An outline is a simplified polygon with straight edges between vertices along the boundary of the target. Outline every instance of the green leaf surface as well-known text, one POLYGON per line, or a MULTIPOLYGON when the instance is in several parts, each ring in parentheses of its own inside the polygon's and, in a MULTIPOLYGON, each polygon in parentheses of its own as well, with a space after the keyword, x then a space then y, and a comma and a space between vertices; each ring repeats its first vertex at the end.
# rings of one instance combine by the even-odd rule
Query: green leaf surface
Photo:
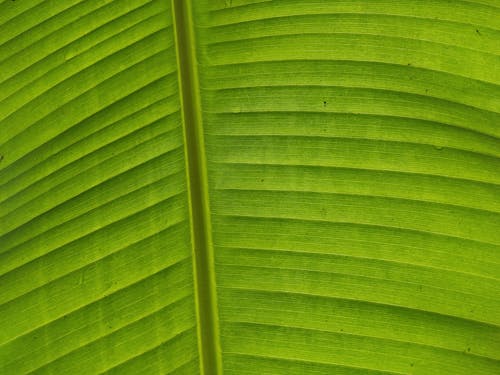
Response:
POLYGON ((4 0, 0 2, 0 374, 330 374, 499 374, 500 370, 500 6, 499 0, 4 0))

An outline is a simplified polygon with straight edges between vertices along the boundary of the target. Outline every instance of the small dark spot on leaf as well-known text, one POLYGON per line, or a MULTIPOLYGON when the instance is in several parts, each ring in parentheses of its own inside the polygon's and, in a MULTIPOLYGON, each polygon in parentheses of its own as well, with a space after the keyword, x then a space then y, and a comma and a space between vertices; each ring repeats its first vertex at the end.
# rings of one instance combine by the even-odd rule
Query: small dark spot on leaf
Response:
POLYGON ((412 367, 415 365, 412 363, 409 365, 412 367))
POLYGON ((482 35, 481 32, 477 29, 476 28, 476 32, 478 35, 482 35))
POLYGON ((467 352, 470 352, 471 350, 471 348, 469 346, 467 349, 467 352))
POLYGON ((407 66, 412 66, 412 64, 411 63, 407 63, 407 66))
POLYGON ((345 330, 341 329, 339 330, 342 332, 345 330))
POLYGON ((328 102, 324 101, 323 102, 324 107, 326 107, 327 103, 328 102))
POLYGON ((262 182, 264 182, 264 179, 259 180, 262 182))

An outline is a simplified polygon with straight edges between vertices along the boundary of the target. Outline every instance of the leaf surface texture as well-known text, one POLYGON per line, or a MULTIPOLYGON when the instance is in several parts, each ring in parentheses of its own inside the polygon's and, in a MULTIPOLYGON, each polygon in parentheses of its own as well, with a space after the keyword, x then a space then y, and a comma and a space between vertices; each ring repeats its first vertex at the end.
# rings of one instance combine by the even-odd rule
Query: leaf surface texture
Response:
POLYGON ((3 0, 0 11, 0 374, 219 374, 500 374, 500 3, 496 0, 352 0, 348 1, 296 0, 25 0, 3 0))

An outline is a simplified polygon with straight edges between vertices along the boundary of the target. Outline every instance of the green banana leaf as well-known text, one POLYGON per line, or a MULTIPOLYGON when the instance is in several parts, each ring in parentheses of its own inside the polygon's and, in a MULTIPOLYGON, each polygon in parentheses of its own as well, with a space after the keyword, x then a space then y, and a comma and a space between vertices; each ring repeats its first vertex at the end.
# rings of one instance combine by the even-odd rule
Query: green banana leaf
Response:
POLYGON ((500 374, 500 0, 4 0, 0 2, 0 374, 298 374, 462 374, 473 375, 500 374))

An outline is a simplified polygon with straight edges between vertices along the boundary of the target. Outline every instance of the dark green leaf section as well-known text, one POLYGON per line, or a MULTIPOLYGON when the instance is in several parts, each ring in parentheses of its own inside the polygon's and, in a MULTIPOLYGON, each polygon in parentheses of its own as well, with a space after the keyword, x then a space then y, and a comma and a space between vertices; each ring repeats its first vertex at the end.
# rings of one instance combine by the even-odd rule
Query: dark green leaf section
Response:
POLYGON ((223 363, 226 374, 496 374, 500 372, 500 235, 500 86, 500 4, 497 0, 475 1, 422 0, 386 1, 219 0, 195 2, 201 92, 207 156, 223 363))
POLYGON ((198 373, 199 367, 192 262, 191 237, 183 134, 172 11, 167 0, 15 1, 0 2, 0 346, 0 373, 8 375, 29 373, 74 374, 94 374, 108 372, 113 374, 198 373))

